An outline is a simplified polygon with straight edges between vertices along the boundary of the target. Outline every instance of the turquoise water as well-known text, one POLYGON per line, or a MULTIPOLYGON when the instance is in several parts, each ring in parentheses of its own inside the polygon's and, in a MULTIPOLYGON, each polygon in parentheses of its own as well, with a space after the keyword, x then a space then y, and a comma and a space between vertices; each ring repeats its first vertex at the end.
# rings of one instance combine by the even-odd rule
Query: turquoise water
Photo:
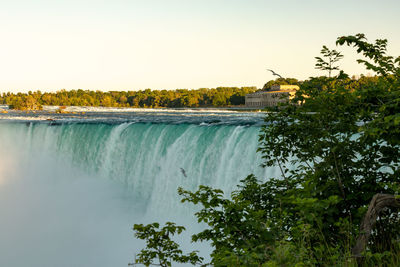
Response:
MULTIPOLYGON (((98 266, 125 266, 142 245, 139 241, 135 240, 131 228, 134 223, 144 223, 152 221, 177 221, 187 225, 190 232, 198 230, 193 217, 194 207, 181 203, 176 191, 179 186, 192 190, 203 184, 223 189, 228 195, 242 179, 252 172, 262 181, 278 174, 275 169, 261 169, 261 156, 256 153, 261 117, 257 115, 223 114, 216 120, 214 115, 202 115, 194 119, 187 114, 165 115, 164 119, 158 118, 156 122, 150 122, 154 114, 137 116, 132 120, 128 115, 121 121, 107 118, 103 113, 100 119, 87 122, 80 120, 56 121, 32 120, 28 118, 3 120, 0 125, 0 214, 8 219, 0 223, 0 229, 9 229, 0 240, 0 250, 8 252, 6 257, 0 257, 0 266, 56 266, 98 266), (25 261, 21 254, 30 255, 25 261)), ((200 248, 208 246, 182 242, 185 248, 200 248)))

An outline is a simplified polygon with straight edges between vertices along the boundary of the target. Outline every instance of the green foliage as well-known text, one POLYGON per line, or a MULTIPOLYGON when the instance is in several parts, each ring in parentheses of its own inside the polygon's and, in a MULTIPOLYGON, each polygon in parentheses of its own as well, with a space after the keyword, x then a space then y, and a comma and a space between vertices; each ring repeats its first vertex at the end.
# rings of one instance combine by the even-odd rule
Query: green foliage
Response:
MULTIPOLYGON (((213 247, 210 263, 215 266, 356 266, 350 251, 359 232, 359 227, 372 196, 377 193, 395 194, 399 191, 400 157, 400 60, 386 55, 386 40, 376 40, 374 45, 366 42, 364 35, 359 34, 355 36, 339 37, 337 43, 341 45, 346 44, 355 46, 366 58, 358 61, 378 74, 373 77, 361 76, 359 80, 351 79, 341 71, 336 77, 315 77, 301 83, 300 89, 289 103, 282 103, 279 108, 267 113, 259 138, 259 149, 266 167, 275 166, 281 170, 280 177, 271 177, 265 182, 258 181, 253 175, 249 175, 227 199, 219 189, 202 186, 195 192, 179 189, 183 202, 190 202, 201 207, 195 215, 200 223, 205 223, 208 227, 203 231, 192 236, 192 241, 209 241, 213 247)), ((400 234, 400 220, 398 211, 389 209, 380 214, 364 256, 366 266, 398 266, 400 257, 398 241, 400 234)))
POLYGON ((179 234, 186 229, 182 226, 178 226, 168 221, 165 226, 159 229, 159 223, 154 223, 146 225, 139 224, 135 224, 133 229, 135 230, 135 237, 146 241, 146 248, 141 250, 141 252, 135 257, 135 263, 129 265, 137 265, 141 264, 147 266, 155 265, 164 267, 171 266, 173 262, 180 263, 189 263, 193 265, 201 264, 203 259, 197 255, 197 251, 194 251, 186 255, 179 249, 179 245, 171 239, 172 235, 179 234))
POLYGON ((399 76, 399 72, 400 56, 396 58, 386 55, 387 49, 387 39, 378 39, 373 43, 368 43, 366 38, 364 34, 357 34, 354 36, 342 36, 337 39, 336 44, 341 45, 346 44, 350 46, 351 45, 357 49, 357 53, 362 53, 364 57, 372 60, 372 63, 366 60, 362 59, 358 59, 357 62, 365 65, 367 69, 372 70, 378 74, 385 77, 391 75, 395 75, 399 76))
MULTIPOLYGON (((367 132, 367 137, 373 138, 380 138, 392 145, 400 145, 400 103, 400 56, 396 58, 386 55, 387 47, 387 40, 376 40, 374 44, 366 42, 366 38, 362 33, 357 35, 337 38, 337 44, 344 45, 342 44, 352 45, 357 48, 357 52, 364 54, 362 55, 373 62, 363 59, 356 60, 365 65, 367 69, 372 70, 380 75, 376 84, 373 88, 368 87, 359 93, 359 97, 365 98, 371 104, 366 108, 373 111, 376 116, 372 122, 362 129, 367 132)), ((363 116, 369 116, 367 114, 363 116)))
POLYGON ((255 177, 252 174, 242 181, 241 189, 233 193, 230 199, 224 198, 221 190, 215 189, 205 186, 200 186, 198 191, 194 192, 186 191, 181 188, 177 191, 183 197, 182 202, 191 202, 202 206, 202 209, 195 214, 199 222, 205 222, 210 228, 192 236, 192 241, 211 241, 212 245, 215 249, 212 254, 213 259, 212 264, 221 266, 226 261, 238 262, 249 266, 262 261, 265 257, 266 249, 265 244, 270 243, 275 237, 274 233, 269 228, 266 221, 267 211, 262 208, 265 200, 263 195, 260 195, 259 186, 255 177))
POLYGON ((18 97, 12 98, 10 102, 8 103, 10 108, 12 109, 23 110, 40 110, 42 109, 42 105, 38 102, 34 95, 30 94, 26 95, 19 95, 18 97))
MULTIPOLYGON (((289 199, 281 198, 289 209, 284 224, 289 228, 288 235, 292 237, 296 236, 294 221, 303 221, 311 225, 313 229, 318 229, 318 235, 312 236, 312 244, 324 243, 333 247, 341 246, 343 235, 337 222, 341 221, 349 224, 344 236, 355 237, 358 233, 358 229, 367 206, 373 195, 379 192, 395 194, 389 185, 398 182, 400 157, 399 140, 399 131, 395 121, 399 112, 400 90, 399 82, 400 78, 398 65, 392 64, 393 58, 381 55, 386 49, 386 40, 376 40, 377 45, 368 45, 356 42, 355 47, 361 45, 363 54, 374 61, 375 67, 369 67, 383 75, 367 80, 362 78, 359 84, 354 87, 354 81, 341 77, 329 78, 323 77, 311 79, 303 84, 290 104, 283 104, 278 112, 267 114, 265 126, 260 137, 260 147, 266 166, 279 166, 282 172, 282 179, 288 182, 288 186, 282 190, 293 189, 293 196, 289 199)), ((400 232, 398 216, 390 211, 381 216, 374 233, 374 238, 370 245, 371 251, 383 251, 393 248, 394 244, 388 236, 392 235, 397 236, 400 232)), ((339 44, 347 43, 353 44, 354 36, 338 38, 339 44)), ((364 60, 358 62, 363 63, 368 61, 364 60)))
POLYGON ((339 52, 335 50, 331 50, 324 45, 321 51, 322 57, 326 58, 326 62, 323 58, 319 57, 315 57, 316 60, 317 58, 317 63, 315 64, 315 68, 321 70, 328 71, 329 77, 331 77, 331 72, 334 70, 339 70, 339 66, 334 66, 334 64, 344 57, 343 56, 340 52, 339 52))
POLYGON ((39 91, 32 93, 25 94, 21 93, 14 94, 10 93, 4 93, 0 98, 0 103, 9 105, 15 109, 34 109, 41 108, 42 105, 73 106, 92 106, 115 107, 130 107, 157 108, 168 107, 172 108, 191 107, 218 107, 236 105, 245 105, 245 95, 256 91, 255 87, 220 87, 211 89, 202 88, 195 90, 180 89, 174 90, 152 90, 148 89, 140 91, 113 91, 109 92, 82 90, 73 90, 69 91, 63 90, 53 93, 42 93, 39 91))
POLYGON ((263 88, 261 89, 265 91, 270 90, 271 86, 276 85, 300 85, 300 81, 294 78, 276 78, 278 79, 268 81, 263 87, 263 88))

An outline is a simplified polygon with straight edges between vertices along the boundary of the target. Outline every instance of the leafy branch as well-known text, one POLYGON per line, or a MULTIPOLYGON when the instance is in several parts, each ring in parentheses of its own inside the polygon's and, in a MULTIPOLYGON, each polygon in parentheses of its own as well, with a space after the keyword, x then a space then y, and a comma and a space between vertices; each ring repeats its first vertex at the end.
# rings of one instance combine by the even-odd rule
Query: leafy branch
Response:
POLYGON ((316 57, 314 58, 317 59, 317 63, 315 64, 315 68, 321 70, 328 71, 328 75, 330 79, 331 76, 331 72, 334 70, 339 70, 339 66, 334 66, 334 64, 344 57, 343 56, 340 52, 339 52, 335 50, 331 50, 327 47, 324 45, 321 51, 322 57, 316 57), (325 60, 322 58, 323 57, 327 59, 325 60))
POLYGON ((168 221, 165 226, 160 229, 159 223, 154 223, 146 225, 140 224, 135 224, 133 228, 135 232, 135 237, 146 241, 146 248, 142 249, 140 253, 135 258, 135 263, 131 263, 128 265, 135 266, 141 264, 147 266, 152 266, 171 267, 173 262, 180 263, 189 263, 193 265, 200 265, 204 261, 202 257, 198 256, 198 251, 193 251, 188 254, 184 255, 178 244, 170 238, 176 234, 180 234, 186 229, 182 226, 178 226, 174 223, 168 221))

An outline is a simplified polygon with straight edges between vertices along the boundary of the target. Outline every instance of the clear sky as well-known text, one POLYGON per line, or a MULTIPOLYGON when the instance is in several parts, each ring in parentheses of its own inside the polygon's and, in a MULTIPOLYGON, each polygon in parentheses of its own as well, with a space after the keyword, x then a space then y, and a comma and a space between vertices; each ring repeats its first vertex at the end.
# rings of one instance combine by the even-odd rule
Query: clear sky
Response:
MULTIPOLYGON (((83 0, 0 0, 0 92, 37 90, 52 91, 63 89, 120 90, 195 88, 225 86, 261 86, 267 81, 274 78, 265 68, 271 68, 283 76, 303 79, 323 73, 314 69, 315 59, 323 44, 334 49, 337 36, 364 33, 372 41, 378 38, 386 38, 389 42, 389 54, 400 55, 400 0, 274 0, 83 0)), ((353 49, 338 47, 345 57, 340 66, 349 74, 368 73, 354 62, 357 57, 353 49)))

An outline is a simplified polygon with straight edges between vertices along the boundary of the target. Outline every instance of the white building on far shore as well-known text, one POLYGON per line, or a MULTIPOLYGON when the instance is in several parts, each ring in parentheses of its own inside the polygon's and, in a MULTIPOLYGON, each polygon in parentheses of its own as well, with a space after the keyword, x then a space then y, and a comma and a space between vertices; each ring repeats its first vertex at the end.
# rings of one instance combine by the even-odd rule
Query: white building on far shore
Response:
POLYGON ((245 104, 246 108, 259 108, 261 109, 266 107, 270 107, 277 106, 281 102, 285 102, 292 98, 300 87, 296 85, 274 85, 267 91, 260 91, 253 93, 245 95, 245 104))

